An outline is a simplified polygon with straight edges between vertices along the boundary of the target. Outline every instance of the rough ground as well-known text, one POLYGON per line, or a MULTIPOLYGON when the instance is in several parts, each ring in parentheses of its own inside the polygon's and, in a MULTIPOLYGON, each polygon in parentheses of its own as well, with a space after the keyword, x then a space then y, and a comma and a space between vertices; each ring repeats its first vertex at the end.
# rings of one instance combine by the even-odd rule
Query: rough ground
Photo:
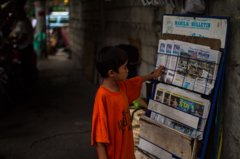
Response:
POLYGON ((38 60, 38 67, 40 71, 38 81, 35 90, 20 90, 20 94, 17 101, 14 101, 14 107, 6 114, 0 117, 0 156, 5 159, 97 159, 97 153, 96 148, 90 145, 91 131, 91 118, 94 99, 98 86, 94 85, 87 81, 81 73, 81 70, 76 69, 72 61, 67 59, 68 55, 64 53, 58 53, 56 56, 50 56, 47 60, 38 60))

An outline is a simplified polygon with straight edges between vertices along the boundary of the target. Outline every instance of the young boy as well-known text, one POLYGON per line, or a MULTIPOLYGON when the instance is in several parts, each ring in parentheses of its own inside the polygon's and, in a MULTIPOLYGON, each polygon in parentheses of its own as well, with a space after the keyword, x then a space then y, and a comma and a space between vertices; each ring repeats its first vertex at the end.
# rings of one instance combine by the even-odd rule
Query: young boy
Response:
POLYGON ((152 74, 140 77, 141 76, 130 79, 127 79, 128 74, 128 70, 126 66, 128 61, 127 54, 122 50, 118 48, 114 47, 105 47, 97 54, 96 59, 96 65, 97 69, 100 74, 104 79, 102 84, 96 93, 92 119, 92 126, 91 145, 97 146, 98 154, 100 159, 135 159, 134 152, 134 145, 132 127, 131 119, 130 115, 129 106, 132 102, 140 96, 141 88, 143 82, 148 80, 162 75, 163 66, 161 66, 152 74))

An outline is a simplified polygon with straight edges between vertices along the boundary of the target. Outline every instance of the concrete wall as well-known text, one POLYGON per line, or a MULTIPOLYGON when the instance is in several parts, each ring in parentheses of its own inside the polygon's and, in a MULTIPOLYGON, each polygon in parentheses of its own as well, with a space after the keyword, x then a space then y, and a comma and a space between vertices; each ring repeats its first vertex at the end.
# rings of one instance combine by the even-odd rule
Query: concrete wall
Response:
MULTIPOLYGON (((162 13, 173 13, 172 7, 165 7, 143 6, 140 0, 113 0, 110 2, 106 2, 102 0, 70 0, 70 47, 72 51, 73 59, 80 68, 84 68, 84 57, 89 54, 93 54, 105 46, 123 44, 128 44, 128 38, 139 38, 141 42, 141 51, 142 59, 141 63, 138 67, 138 74, 143 75, 151 73, 154 69, 153 65, 155 64, 157 46, 161 33, 162 13), (85 45, 94 47, 95 52, 86 49, 85 45)), ((224 105, 225 109, 224 116, 224 135, 222 155, 222 159, 233 158, 231 159, 239 158, 240 127, 238 125, 240 122, 240 82, 240 55, 238 50, 240 50, 239 40, 240 14, 240 0, 212 0, 207 2, 206 15, 223 16, 230 16, 231 18, 228 46, 227 58, 225 87, 224 96, 224 105)), ((144 83, 141 96, 146 98, 146 88, 144 83)), ((174 12, 175 13, 179 13, 179 10, 174 12)))
MULTIPOLYGON (((162 13, 172 13, 171 7, 162 7, 146 6, 145 8, 140 0, 129 1, 129 0, 115 0, 108 2, 98 0, 78 1, 70 0, 70 45, 73 55, 73 59, 77 61, 78 64, 82 63, 83 65, 82 59, 83 55, 88 51, 84 49, 84 45, 86 45, 86 39, 88 42, 90 41, 95 44, 96 51, 98 51, 105 46, 114 46, 120 44, 129 44, 128 38, 139 38, 141 43, 141 53, 142 59, 141 63, 138 67, 138 75, 145 75, 151 73, 154 69, 153 65, 155 64, 156 60, 156 56, 155 52, 157 51, 158 43, 161 33, 161 29, 162 13)), ((144 83, 141 96, 146 98, 146 89, 144 83)), ((78 67, 82 68, 85 67, 81 65, 78 67)))
POLYGON ((70 48, 72 52, 72 57, 78 67, 81 67, 83 52, 82 47, 83 49, 83 39, 82 23, 81 24, 82 18, 82 5, 81 1, 72 0, 70 1, 69 2, 70 21, 69 38, 69 42, 70 48))

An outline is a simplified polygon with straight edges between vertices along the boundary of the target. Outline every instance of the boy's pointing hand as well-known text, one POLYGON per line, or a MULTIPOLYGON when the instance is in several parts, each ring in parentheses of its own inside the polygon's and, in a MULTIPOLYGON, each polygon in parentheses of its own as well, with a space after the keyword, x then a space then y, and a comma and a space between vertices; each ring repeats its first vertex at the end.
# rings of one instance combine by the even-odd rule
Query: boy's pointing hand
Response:
POLYGON ((153 74, 155 79, 157 77, 158 77, 162 75, 164 70, 164 66, 159 65, 161 66, 157 67, 159 68, 155 70, 153 74))
POLYGON ((164 66, 159 66, 159 68, 157 69, 151 74, 143 76, 141 76, 142 78, 142 82, 144 82, 153 78, 155 78, 161 76, 163 74, 164 66))

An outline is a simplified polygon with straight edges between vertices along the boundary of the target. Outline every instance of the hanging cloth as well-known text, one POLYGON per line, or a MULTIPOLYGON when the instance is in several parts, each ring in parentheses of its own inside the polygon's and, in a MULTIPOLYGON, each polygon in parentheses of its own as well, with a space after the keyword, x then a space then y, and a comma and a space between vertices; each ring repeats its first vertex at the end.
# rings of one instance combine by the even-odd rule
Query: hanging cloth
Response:
POLYGON ((203 0, 184 0, 183 7, 181 11, 181 14, 204 14, 205 10, 206 6, 205 8, 205 1, 203 0))

